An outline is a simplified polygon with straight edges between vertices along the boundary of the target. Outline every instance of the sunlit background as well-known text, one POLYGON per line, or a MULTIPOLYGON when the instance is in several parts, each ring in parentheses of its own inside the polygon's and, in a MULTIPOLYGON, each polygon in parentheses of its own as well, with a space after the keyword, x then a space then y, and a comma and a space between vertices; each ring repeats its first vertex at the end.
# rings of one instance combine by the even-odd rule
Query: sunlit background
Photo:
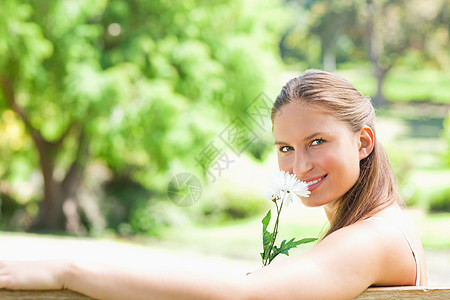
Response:
MULTIPOLYGON (((214 255, 242 262, 245 266, 259 263, 261 219, 270 206, 263 194, 269 173, 277 168, 271 137, 270 106, 284 82, 311 67, 336 72, 352 82, 363 94, 372 98, 378 113, 377 134, 388 151, 398 179, 400 192, 408 206, 408 213, 418 226, 426 250, 432 284, 450 284, 450 0, 366 0, 337 1, 325 0, 174 1, 166 0, 1 0, 0 5, 0 227, 0 241, 11 246, 2 255, 17 257, 26 253, 17 250, 44 240, 60 247, 44 247, 34 251, 48 255, 77 249, 66 236, 95 237, 99 255, 110 249, 97 240, 118 241, 199 254, 214 255)), ((326 225, 325 217, 320 210, 298 206, 289 209, 282 220, 281 234, 288 236, 318 236, 326 225)), ((91 248, 79 243, 78 254, 87 256, 91 248)))

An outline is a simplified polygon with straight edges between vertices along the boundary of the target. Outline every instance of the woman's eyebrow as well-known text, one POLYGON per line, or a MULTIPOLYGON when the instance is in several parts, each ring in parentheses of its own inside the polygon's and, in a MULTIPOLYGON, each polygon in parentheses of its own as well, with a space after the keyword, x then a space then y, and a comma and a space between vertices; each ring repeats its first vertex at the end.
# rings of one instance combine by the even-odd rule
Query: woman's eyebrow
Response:
POLYGON ((307 141, 318 135, 322 134, 321 132, 318 132, 314 133, 304 138, 304 141, 307 141))
MULTIPOLYGON (((303 139, 305 141, 307 141, 318 135, 319 135, 323 134, 321 132, 318 132, 314 133, 308 136, 303 139)), ((289 143, 281 141, 276 141, 275 140, 274 145, 284 145, 289 144, 289 143)))

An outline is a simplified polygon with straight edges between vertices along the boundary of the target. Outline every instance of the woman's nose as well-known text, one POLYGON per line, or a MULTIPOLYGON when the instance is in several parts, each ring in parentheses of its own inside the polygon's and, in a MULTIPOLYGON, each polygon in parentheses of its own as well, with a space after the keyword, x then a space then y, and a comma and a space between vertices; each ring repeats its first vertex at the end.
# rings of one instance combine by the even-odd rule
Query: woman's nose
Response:
POLYGON ((299 178, 304 178, 313 167, 312 161, 310 159, 307 154, 303 153, 296 152, 293 169, 293 173, 299 178))

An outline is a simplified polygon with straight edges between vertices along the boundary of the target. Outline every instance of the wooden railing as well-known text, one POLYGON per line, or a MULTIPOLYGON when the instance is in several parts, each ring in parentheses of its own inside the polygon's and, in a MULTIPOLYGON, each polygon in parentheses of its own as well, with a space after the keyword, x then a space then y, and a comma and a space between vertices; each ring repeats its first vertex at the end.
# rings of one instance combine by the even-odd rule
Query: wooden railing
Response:
POLYGON ((92 299, 92 298, 72 291, 64 290, 59 290, 37 291, 20 291, 0 290, 0 300, 32 300, 39 299, 44 300, 83 300, 92 299))
MULTIPOLYGON (((356 298, 357 300, 380 299, 440 299, 450 299, 450 287, 421 287, 410 286, 406 287, 382 287, 370 288, 356 298)), ((18 291, 0 290, 0 299, 5 300, 33 300, 37 299, 48 300, 87 300, 92 298, 83 295, 75 292, 65 290, 47 291, 18 291)))
POLYGON ((407 286, 403 287, 377 287, 369 288, 363 293, 354 299, 360 300, 377 299, 385 299, 389 300, 406 299, 450 299, 450 287, 426 287, 407 286))

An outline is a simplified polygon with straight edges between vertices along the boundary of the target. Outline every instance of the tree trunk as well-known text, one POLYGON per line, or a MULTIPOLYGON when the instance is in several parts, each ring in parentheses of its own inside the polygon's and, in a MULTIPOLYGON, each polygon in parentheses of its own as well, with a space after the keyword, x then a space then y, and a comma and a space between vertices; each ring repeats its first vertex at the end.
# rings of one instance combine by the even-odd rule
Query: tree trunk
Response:
POLYGON ((381 106, 385 104, 385 101, 383 91, 384 80, 387 73, 390 69, 392 65, 386 67, 382 67, 380 63, 380 58, 382 57, 384 50, 384 43, 381 35, 377 32, 376 27, 376 22, 378 22, 377 16, 380 14, 381 9, 379 3, 374 2, 371 0, 366 0, 367 10, 367 21, 366 25, 367 47, 368 57, 371 62, 377 82, 377 89, 376 94, 373 99, 373 104, 376 106, 381 106))
POLYGON ((384 96, 383 89, 384 84, 386 75, 388 71, 391 68, 383 68, 376 63, 373 63, 376 65, 374 66, 377 82, 377 89, 376 94, 373 99, 373 104, 376 106, 382 106, 386 104, 386 101, 384 96))
POLYGON ((283 60, 286 59, 287 51, 285 44, 285 42, 290 33, 295 29, 295 26, 292 26, 286 30, 283 34, 280 40, 278 45, 279 47, 280 55, 283 60))
MULTIPOLYGON (((81 185, 87 159, 89 155, 88 146, 88 141, 82 129, 79 137, 77 153, 75 158, 66 174, 65 178, 61 181, 56 181, 53 176, 54 166, 53 160, 55 155, 49 156, 38 147, 41 158, 41 167, 44 180, 44 198, 40 205, 39 216, 32 228, 36 230, 67 231, 77 233, 84 233, 85 230, 80 221, 79 210, 79 205, 77 197, 77 192, 81 185)), ((58 145, 52 144, 56 150, 47 152, 48 153, 57 153, 58 149, 58 145)))
POLYGON ((78 193, 79 189, 82 185, 82 181, 89 156, 89 141, 83 129, 82 128, 78 140, 78 146, 76 156, 64 179, 61 183, 61 189, 63 192, 62 196, 63 206, 63 211, 66 218, 66 222, 65 229, 70 232, 83 233, 86 231, 80 221, 80 215, 79 213, 81 209, 79 204, 78 193))
POLYGON ((336 71, 336 54, 335 47, 327 47, 323 52, 323 62, 324 70, 329 72, 333 72, 336 71))
POLYGON ((51 148, 54 148, 50 145, 35 143, 36 147, 38 150, 40 158, 40 166, 43 178, 44 188, 44 196, 42 201, 40 204, 39 214, 37 219, 31 229, 34 230, 64 230, 65 228, 66 219, 62 210, 61 191, 60 186, 54 178, 54 173, 55 165, 54 161, 56 152, 51 148))
POLYGON ((339 33, 334 28, 333 33, 325 33, 325 34, 321 36, 321 46, 322 50, 321 50, 323 65, 324 70, 330 72, 335 72, 336 70, 336 49, 337 37, 339 33))
POLYGON ((39 165, 42 173, 44 185, 43 199, 40 205, 38 218, 32 226, 31 230, 69 231, 76 232, 84 231, 79 219, 78 208, 78 202, 76 196, 77 191, 81 184, 87 159, 89 154, 88 149, 88 140, 83 128, 80 129, 77 154, 63 181, 57 181, 54 177, 57 153, 62 150, 62 145, 65 138, 71 131, 73 124, 68 127, 63 135, 55 142, 48 141, 44 138, 39 130, 33 127, 25 110, 16 102, 14 86, 9 78, 5 75, 0 75, 0 83, 8 105, 21 119, 30 135, 39 154, 39 165))

